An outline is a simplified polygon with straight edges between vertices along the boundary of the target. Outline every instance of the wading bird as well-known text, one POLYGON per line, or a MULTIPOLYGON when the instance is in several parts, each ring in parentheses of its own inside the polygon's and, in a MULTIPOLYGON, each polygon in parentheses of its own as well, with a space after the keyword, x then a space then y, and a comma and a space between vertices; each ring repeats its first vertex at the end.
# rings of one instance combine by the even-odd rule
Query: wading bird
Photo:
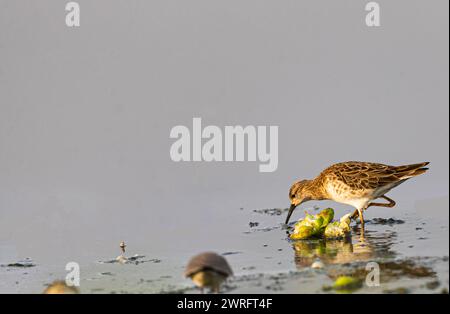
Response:
POLYGON ((396 202, 384 195, 395 187, 411 178, 424 173, 429 169, 425 167, 430 163, 426 162, 416 164, 399 166, 393 166, 376 163, 349 161, 335 164, 327 168, 315 178, 311 180, 303 180, 295 182, 291 187, 289 193, 289 197, 291 204, 285 223, 287 224, 295 208, 302 203, 312 200, 331 200, 356 207, 356 209, 352 216, 355 220, 358 216, 363 227, 364 225, 363 211, 371 206, 394 207, 396 202), (376 203, 371 201, 380 198, 385 200, 389 203, 376 203))

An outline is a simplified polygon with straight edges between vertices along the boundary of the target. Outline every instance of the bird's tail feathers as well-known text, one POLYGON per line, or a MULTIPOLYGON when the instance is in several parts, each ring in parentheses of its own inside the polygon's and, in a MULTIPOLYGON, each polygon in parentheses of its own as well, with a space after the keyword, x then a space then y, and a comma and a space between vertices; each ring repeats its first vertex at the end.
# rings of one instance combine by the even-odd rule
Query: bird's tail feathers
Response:
POLYGON ((401 179, 407 179, 416 176, 420 175, 426 172, 426 171, 430 169, 426 167, 429 163, 430 162, 425 162, 421 163, 409 165, 407 165, 396 167, 397 176, 398 175, 400 175, 401 179))

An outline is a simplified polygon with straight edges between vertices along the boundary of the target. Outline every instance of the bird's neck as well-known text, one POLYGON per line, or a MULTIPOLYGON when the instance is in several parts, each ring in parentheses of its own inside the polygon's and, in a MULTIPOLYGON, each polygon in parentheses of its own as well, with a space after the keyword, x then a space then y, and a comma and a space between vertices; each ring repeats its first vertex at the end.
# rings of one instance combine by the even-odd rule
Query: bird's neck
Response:
POLYGON ((320 177, 318 177, 312 180, 308 180, 306 183, 306 186, 309 193, 309 197, 313 200, 323 200, 328 199, 328 195, 323 185, 323 183, 320 177))

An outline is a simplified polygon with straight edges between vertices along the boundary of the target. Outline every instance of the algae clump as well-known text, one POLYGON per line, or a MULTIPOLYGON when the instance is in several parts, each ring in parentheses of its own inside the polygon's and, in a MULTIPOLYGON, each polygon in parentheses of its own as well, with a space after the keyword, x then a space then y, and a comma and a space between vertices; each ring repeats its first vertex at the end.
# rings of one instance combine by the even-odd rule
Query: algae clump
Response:
POLYGON ((334 216, 334 210, 331 208, 327 208, 323 210, 316 216, 318 216, 323 218, 323 226, 325 226, 325 227, 333 220, 334 216))
POLYGON ((290 239, 297 240, 326 237, 327 238, 344 238, 350 235, 350 214, 343 216, 340 221, 332 222, 334 217, 334 210, 331 208, 327 208, 318 213, 320 214, 312 215, 307 213, 304 219, 300 220, 295 224, 293 233, 290 235, 290 239))
POLYGON ((317 237, 322 237, 326 227, 329 223, 334 217, 334 212, 332 208, 323 209, 319 214, 313 215, 306 213, 305 218, 297 222, 294 227, 294 232, 290 236, 291 239, 307 239, 317 237))
POLYGON ((347 214, 340 219, 340 221, 333 222, 327 225, 324 232, 324 236, 327 238, 344 238, 349 236, 350 234, 350 214, 347 214))
POLYGON ((337 278, 332 287, 335 291, 336 290, 344 292, 351 292, 355 290, 361 288, 362 284, 361 280, 348 276, 341 276, 337 278))

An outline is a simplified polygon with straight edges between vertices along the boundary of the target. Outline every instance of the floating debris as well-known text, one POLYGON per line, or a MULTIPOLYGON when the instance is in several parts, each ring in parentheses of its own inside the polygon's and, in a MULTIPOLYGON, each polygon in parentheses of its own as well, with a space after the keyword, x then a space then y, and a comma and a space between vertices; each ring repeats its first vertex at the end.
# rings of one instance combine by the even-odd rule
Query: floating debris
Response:
POLYGON ((127 263, 128 262, 128 258, 123 255, 121 255, 117 257, 116 260, 118 263, 123 264, 127 263))
POLYGON ((135 254, 134 256, 128 257, 124 255, 125 251, 126 245, 124 241, 122 241, 119 245, 120 248, 122 252, 123 253, 116 258, 117 259, 103 261, 99 261, 98 263, 105 264, 112 264, 116 263, 125 264, 133 264, 137 265, 143 263, 149 262, 156 263, 160 263, 161 261, 162 260, 156 258, 152 259, 145 260, 145 255, 135 254))
POLYGON ((0 266, 4 267, 10 267, 25 268, 34 267, 36 266, 30 258, 24 258, 26 259, 15 262, 3 265, 0 266))
POLYGON ((124 256, 125 252, 126 245, 124 241, 122 241, 119 245, 120 248, 122 252, 122 254, 116 258, 116 261, 121 264, 124 264, 128 262, 128 258, 124 256))
POLYGON ((249 227, 251 228, 255 227, 259 225, 259 222, 249 222, 249 227))
POLYGON ((124 241, 122 241, 119 246, 121 248, 123 255, 125 252, 126 245, 124 241))
POLYGON ((233 255, 238 254, 242 254, 242 252, 238 251, 231 251, 229 252, 225 252, 221 254, 222 256, 233 255))
POLYGON ((112 264, 116 263, 127 264, 135 264, 135 265, 148 262, 156 263, 160 263, 162 261, 159 259, 155 259, 157 258, 145 260, 145 255, 141 255, 137 254, 135 255, 130 257, 126 257, 122 255, 117 257, 116 259, 103 261, 99 261, 99 263, 104 264, 112 264))
POLYGON ((240 269, 248 271, 256 269, 256 267, 254 266, 245 266, 247 267, 243 267, 240 269))
POLYGON ((405 222, 405 221, 398 219, 399 220, 392 218, 387 218, 389 219, 381 218, 374 218, 369 221, 368 222, 372 224, 387 225, 404 224, 405 222))
POLYGON ((289 210, 288 208, 273 208, 271 209, 265 209, 257 210, 253 210, 253 212, 262 214, 266 214, 272 216, 276 215, 277 216, 281 215, 289 210))
POLYGON ((242 232, 245 234, 251 234, 255 232, 269 232, 276 229, 280 229, 280 227, 279 226, 276 226, 272 227, 258 228, 254 228, 250 231, 248 231, 242 232))

